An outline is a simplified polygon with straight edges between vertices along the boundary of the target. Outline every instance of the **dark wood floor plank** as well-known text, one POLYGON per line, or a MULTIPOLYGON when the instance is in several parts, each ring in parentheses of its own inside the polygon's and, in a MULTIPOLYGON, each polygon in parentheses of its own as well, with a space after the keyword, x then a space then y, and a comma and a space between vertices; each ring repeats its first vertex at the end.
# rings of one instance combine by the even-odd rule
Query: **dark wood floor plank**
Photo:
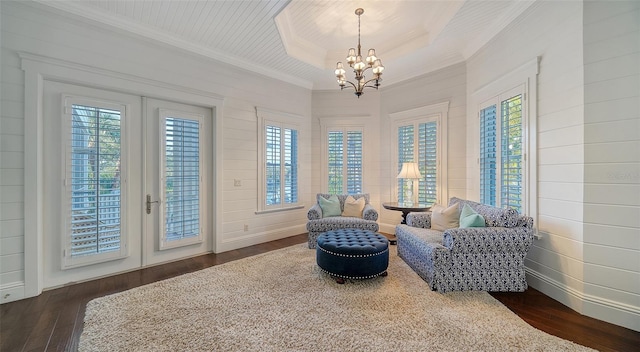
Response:
MULTIPOLYGON (((307 236, 304 234, 262 244, 230 251, 219 254, 209 254, 151 267, 96 280, 71 285, 43 292, 40 296, 6 304, 0 305, 0 351, 76 351, 83 327, 83 322, 87 303, 95 298, 141 286, 147 284, 239 259, 306 242, 307 236)), ((640 332, 624 328, 581 315, 538 291, 531 288, 521 293, 490 293, 494 297, 531 325, 543 331, 577 343, 603 351, 622 352, 638 352, 640 344, 640 332)))

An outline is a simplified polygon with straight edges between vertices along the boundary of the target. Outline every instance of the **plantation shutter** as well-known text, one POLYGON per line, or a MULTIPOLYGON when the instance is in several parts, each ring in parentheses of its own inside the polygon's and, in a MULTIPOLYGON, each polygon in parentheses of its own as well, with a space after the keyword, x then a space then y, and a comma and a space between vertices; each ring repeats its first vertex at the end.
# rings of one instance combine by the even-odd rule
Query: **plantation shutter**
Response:
POLYGON ((352 194, 357 194, 362 192, 362 165, 363 137, 362 131, 348 131, 346 143, 347 145, 347 164, 346 168, 347 176, 347 193, 352 194))
MULTIPOLYGON (((403 162, 415 162, 414 155, 414 125, 412 124, 398 127, 398 165, 397 172, 401 172, 403 162)), ((402 203, 405 202, 404 196, 405 196, 406 181, 402 179, 397 179, 398 193, 398 202, 402 203)))
POLYGON ((200 170, 200 121, 196 119, 165 117, 162 120, 164 126, 163 131, 164 152, 163 157, 163 171, 164 203, 163 207, 164 235, 164 240, 168 242, 182 240, 200 236, 200 215, 201 211, 200 198, 201 183, 200 170))
MULTIPOLYGON (((404 162, 417 162, 422 178, 418 183, 418 202, 428 204, 436 203, 437 199, 437 177, 438 165, 437 134, 438 124, 436 121, 422 122, 398 127, 398 174, 404 162)), ((398 179, 398 202, 405 202, 404 196, 405 194, 406 182, 402 179, 398 179)))
POLYGON ((437 179, 437 122, 419 123, 418 138, 418 163, 422 177, 419 183, 418 200, 419 203, 430 204, 436 203, 437 197, 437 191, 436 187, 437 179))
POLYGON ((120 160, 121 148, 121 116, 124 111, 104 107, 97 103, 95 105, 83 104, 71 104, 70 131, 64 131, 70 138, 66 154, 66 175, 65 180, 68 208, 64 210, 67 214, 66 230, 70 240, 65 257, 75 258, 119 251, 121 247, 121 210, 122 202, 120 190, 121 186, 120 178, 121 168, 120 160))
POLYGON ((502 207, 510 207, 515 209, 520 213, 522 209, 522 193, 523 189, 522 166, 522 95, 517 95, 501 102, 501 113, 502 117, 501 124, 501 189, 500 196, 502 207))
POLYGON ((496 120, 496 105, 492 105, 480 111, 480 199, 481 203, 496 206, 496 195, 497 191, 496 178, 497 153, 496 120))
POLYGON ((287 204, 293 204, 298 202, 298 132, 296 129, 286 128, 274 125, 266 125, 265 135, 266 187, 266 206, 273 206, 287 204))
POLYGON ((298 199, 298 143, 297 130, 284 128, 284 135, 283 145, 284 153, 284 160, 285 168, 283 177, 284 179, 284 194, 285 196, 284 203, 289 204, 297 203, 298 199))
POLYGON ((280 176, 281 172, 280 163, 281 153, 280 138, 281 132, 279 127, 273 126, 266 126, 266 204, 269 205, 280 204, 280 176))
POLYGON ((328 135, 328 192, 331 194, 343 194, 343 161, 344 157, 343 148, 344 143, 343 138, 344 133, 341 131, 329 131, 328 135))
POLYGON ((495 98, 495 103, 480 110, 480 153, 479 157, 480 175, 480 201, 485 204, 506 208, 513 208, 519 212, 523 212, 523 147, 522 143, 523 121, 522 113, 523 95, 504 94, 502 99, 495 98))

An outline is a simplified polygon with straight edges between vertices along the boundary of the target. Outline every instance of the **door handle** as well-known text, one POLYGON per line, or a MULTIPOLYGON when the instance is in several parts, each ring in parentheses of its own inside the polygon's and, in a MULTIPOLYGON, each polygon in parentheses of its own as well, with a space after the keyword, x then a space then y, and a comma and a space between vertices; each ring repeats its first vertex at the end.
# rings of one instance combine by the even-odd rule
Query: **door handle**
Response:
POLYGON ((159 199, 158 201, 151 201, 151 195, 149 194, 147 194, 146 199, 146 213, 149 214, 151 213, 151 204, 154 203, 158 203, 158 204, 160 203, 159 199))

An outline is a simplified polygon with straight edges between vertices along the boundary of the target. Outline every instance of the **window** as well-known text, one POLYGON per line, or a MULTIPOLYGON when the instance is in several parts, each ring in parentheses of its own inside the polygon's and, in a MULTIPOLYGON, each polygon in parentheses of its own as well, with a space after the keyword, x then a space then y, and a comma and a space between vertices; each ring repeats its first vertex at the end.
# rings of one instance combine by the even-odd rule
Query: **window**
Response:
POLYGON ((297 148, 298 134, 297 130, 273 125, 267 125, 265 133, 266 135, 266 206, 289 204, 297 203, 298 196, 297 187, 297 148))
POLYGON ((344 194, 342 193, 355 194, 362 193, 363 171, 363 134, 362 129, 348 128, 328 128, 327 137, 327 157, 328 193, 333 194, 344 194))
POLYGON ((259 160, 261 167, 259 190, 259 211, 277 209, 300 208, 299 202, 298 155, 299 129, 291 115, 258 109, 259 124, 261 128, 260 137, 259 160))
POLYGON ((473 191, 480 202, 500 207, 510 207, 537 220, 537 147, 536 143, 537 123, 536 103, 537 99, 537 77, 539 70, 539 58, 537 57, 522 65, 503 74, 471 94, 471 106, 477 106, 477 134, 470 134, 471 145, 476 147, 478 164, 476 173, 470 170, 469 174, 473 184, 478 186, 473 191))
POLYGON ((523 140, 525 139, 523 134, 525 117, 523 108, 524 104, 524 85, 492 99, 482 104, 479 114, 480 138, 480 153, 479 157, 480 175, 480 202, 486 204, 499 207, 510 207, 523 214, 525 206, 525 170, 523 140))
POLYGON ((125 112, 124 105, 74 97, 64 97, 65 112, 63 123, 63 154, 65 159, 63 195, 66 204, 62 207, 63 217, 64 268, 118 258, 126 255, 126 241, 122 234, 124 226, 124 201, 122 197, 124 185, 120 176, 126 173, 126 162, 120 154, 123 149, 125 112))
POLYGON ((405 180, 395 178, 400 171, 404 162, 417 162, 422 178, 413 184, 414 189, 412 193, 417 195, 415 201, 425 204, 432 204, 440 202, 446 202, 447 196, 446 130, 447 126, 448 102, 392 114, 391 118, 395 121, 397 147, 395 156, 396 164, 395 172, 393 176, 398 202, 413 202, 404 198, 407 185, 405 180))
POLYGON ((160 112, 161 154, 161 199, 160 218, 162 222, 160 238, 160 249, 172 248, 202 242, 201 217, 202 211, 201 202, 202 198, 201 175, 201 129, 203 116, 165 110, 161 108, 160 112))
MULTIPOLYGON (((418 183, 418 195, 417 202, 425 204, 432 204, 437 202, 437 155, 437 122, 431 121, 429 122, 416 122, 411 124, 398 127, 398 155, 397 174, 401 171, 403 162, 415 162, 418 164, 422 178, 418 183)), ((412 200, 404 199, 407 183, 403 179, 398 179, 398 202, 412 202, 412 200)))

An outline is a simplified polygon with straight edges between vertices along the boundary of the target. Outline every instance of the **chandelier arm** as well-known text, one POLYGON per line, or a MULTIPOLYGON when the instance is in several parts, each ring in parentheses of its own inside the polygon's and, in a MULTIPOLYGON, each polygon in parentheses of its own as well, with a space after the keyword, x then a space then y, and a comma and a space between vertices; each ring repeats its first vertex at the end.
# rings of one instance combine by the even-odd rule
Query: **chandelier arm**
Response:
POLYGON ((373 86, 368 86, 366 85, 373 81, 377 81, 380 79, 373 78, 368 80, 364 83, 364 87, 373 87, 377 89, 377 87, 373 86))
POLYGON ((357 89, 355 85, 355 84, 350 81, 345 81, 345 83, 349 83, 354 89, 355 90, 357 91, 357 89))

